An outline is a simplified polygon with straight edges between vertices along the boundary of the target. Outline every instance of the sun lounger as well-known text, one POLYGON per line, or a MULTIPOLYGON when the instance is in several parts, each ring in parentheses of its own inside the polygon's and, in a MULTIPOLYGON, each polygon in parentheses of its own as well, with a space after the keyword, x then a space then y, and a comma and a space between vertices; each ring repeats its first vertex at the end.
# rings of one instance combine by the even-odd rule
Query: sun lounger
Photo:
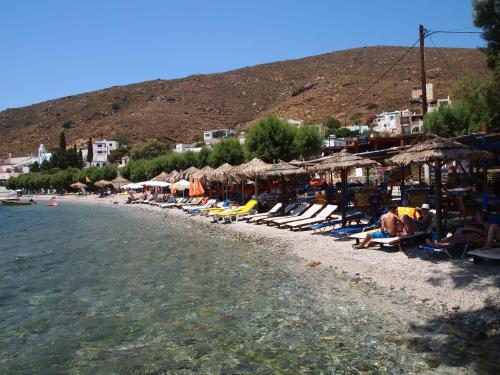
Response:
POLYGON ((306 203, 302 203, 297 206, 290 211, 289 215, 280 216, 269 218, 265 218, 257 222, 257 224, 262 224, 260 223, 268 224, 272 221, 273 221, 277 219, 290 218, 297 217, 303 213, 309 206, 310 205, 306 203))
POLYGON ((202 197, 199 197, 195 198, 189 202, 182 205, 181 207, 183 210, 188 207, 191 207, 196 206, 201 203, 204 198, 202 197))
POLYGON ((209 208, 205 209, 201 209, 200 212, 201 214, 209 216, 213 216, 214 213, 219 212, 225 211, 230 209, 230 201, 231 200, 227 199, 222 202, 217 203, 216 207, 209 208))
POLYGON ((312 224, 321 223, 327 221, 333 213, 338 207, 337 205, 327 205, 314 217, 312 218, 296 221, 289 223, 283 226, 292 230, 296 230, 296 229, 300 230, 312 224))
POLYGON ((249 221, 250 219, 262 217, 262 218, 267 217, 270 215, 276 214, 281 208, 282 207, 282 203, 277 203, 268 211, 264 213, 259 213, 247 216, 243 219, 249 221))
POLYGON ((184 200, 184 198, 178 198, 173 202, 160 204, 159 207, 162 208, 171 208, 178 204, 184 200))
MULTIPOLYGON (((247 221, 250 223, 258 223, 263 220, 268 218, 275 217, 277 216, 280 211, 275 212, 277 213, 270 214, 269 212, 262 214, 250 215, 250 219, 247 221)), ((284 215, 288 215, 291 211, 297 204, 295 203, 291 203, 293 204, 288 204, 283 210, 284 215)), ((245 219, 248 218, 247 216, 245 219)))
POLYGON ((334 229, 327 234, 338 240, 343 239, 348 239, 350 235, 358 233, 372 230, 380 228, 380 216, 376 215, 371 218, 366 224, 359 224, 347 226, 343 228, 334 229))
POLYGON ((255 200, 249 200, 244 206, 240 208, 235 210, 229 211, 216 212, 213 216, 215 222, 223 222, 221 221, 230 222, 233 220, 237 221, 243 216, 250 214, 258 202, 255 200))
POLYGON ((214 199, 208 199, 204 205, 190 206, 183 206, 183 210, 191 214, 201 212, 201 210, 207 209, 212 207, 216 202, 216 200, 214 199))
POLYGON ((471 256, 473 259, 473 263, 478 263, 482 260, 493 260, 500 261, 500 251, 499 247, 494 249, 482 250, 478 249, 467 252, 467 256, 471 256))
MULTIPOLYGON (((313 229, 315 233, 316 232, 322 232, 328 227, 333 227, 337 225, 342 224, 342 220, 338 218, 333 219, 335 220, 328 220, 321 223, 311 225, 306 228, 309 229, 313 229)), ((346 220, 346 222, 350 224, 353 221, 357 221, 359 224, 359 220, 365 216, 365 212, 356 212, 350 215, 347 215, 346 220)))
MULTIPOLYGON (((372 242, 377 244, 382 247, 387 246, 398 246, 400 251, 404 251, 403 246, 409 243, 413 243, 414 240, 421 239, 425 238, 429 234, 426 232, 415 232, 414 234, 406 236, 397 236, 385 238, 376 238, 372 239, 372 242)), ((373 232, 377 231, 380 229, 376 229, 353 234, 348 237, 355 240, 358 245, 361 241, 365 239, 367 234, 373 232)))
POLYGON ((278 227, 283 226, 286 224, 296 221, 298 221, 311 218, 319 212, 323 207, 322 205, 318 204, 313 204, 304 212, 300 215, 295 217, 291 217, 279 219, 277 219, 270 221, 268 225, 275 225, 278 227))

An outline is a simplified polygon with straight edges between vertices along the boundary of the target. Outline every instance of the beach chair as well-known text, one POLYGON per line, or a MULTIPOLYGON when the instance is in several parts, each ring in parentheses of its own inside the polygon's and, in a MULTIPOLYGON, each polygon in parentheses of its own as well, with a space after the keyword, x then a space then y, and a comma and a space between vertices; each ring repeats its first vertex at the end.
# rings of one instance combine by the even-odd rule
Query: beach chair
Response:
POLYGON ((298 221, 311 218, 319 212, 323 207, 322 205, 317 204, 313 204, 305 211, 300 215, 295 217, 286 217, 284 218, 271 220, 268 224, 269 225, 275 225, 278 227, 284 226, 286 224, 296 221, 298 221))
POLYGON ((217 203, 216 207, 213 207, 205 209, 201 209, 200 212, 202 215, 211 216, 215 213, 225 211, 230 209, 230 203, 231 203, 229 199, 224 200, 224 201, 217 203))
POLYGON ((173 202, 165 203, 159 205, 160 208, 171 208, 175 206, 175 205, 180 203, 185 198, 175 198, 173 202))
POLYGON ((216 200, 214 199, 208 199, 204 205, 192 206, 183 206, 183 210, 184 210, 190 214, 198 213, 205 209, 211 208, 216 202, 216 200))
MULTIPOLYGON (((393 237, 385 238, 378 238, 372 239, 372 242, 379 245, 382 248, 386 246, 397 246, 400 251, 404 252, 404 246, 411 244, 418 240, 422 240, 430 235, 428 234, 430 233, 422 231, 423 232, 415 232, 414 234, 405 236, 402 235, 393 237)), ((371 232, 377 231, 380 229, 372 229, 374 230, 365 231, 358 233, 353 234, 348 237, 351 239, 355 239, 356 243, 359 244, 361 240, 365 239, 367 234, 371 232)))
POLYGON ((205 198, 201 197, 195 197, 197 198, 193 198, 190 202, 186 203, 179 207, 183 209, 183 210, 188 207, 192 207, 197 205, 202 202, 202 200, 205 198))
POLYGON ((283 227, 287 228, 291 230, 301 230, 313 224, 323 223, 329 220, 333 213, 338 207, 337 205, 326 205, 321 211, 311 218, 292 222, 284 225, 283 227))
MULTIPOLYGON (((336 218, 333 220, 328 220, 321 223, 314 224, 307 227, 307 229, 312 229, 315 233, 319 233, 324 232, 327 227, 333 227, 337 225, 342 224, 342 219, 340 218, 336 218)), ((359 221, 365 216, 365 212, 356 212, 346 216, 346 221, 350 226, 352 222, 352 221, 356 221, 359 225, 359 221)))
MULTIPOLYGON (((280 210, 276 212, 271 214, 269 212, 264 214, 251 215, 250 219, 247 221, 250 223, 258 223, 262 220, 273 217, 275 217, 279 214, 280 210), (264 216, 259 216, 262 215, 264 216)), ((288 215, 291 211, 298 204, 294 203, 291 203, 286 206, 283 210, 284 215, 288 215)))
POLYGON ((336 240, 350 239, 348 238, 354 234, 375 229, 380 228, 380 215, 375 215, 365 224, 350 225, 343 228, 334 229, 328 234, 336 240))
POLYGON ((305 203, 303 203, 298 205, 290 211, 288 215, 278 216, 269 218, 265 218, 257 222, 257 224, 267 224, 274 220, 279 219, 297 217, 303 213, 309 206, 309 204, 305 203))
POLYGON ((259 213, 251 215, 246 216, 243 220, 249 221, 250 219, 262 217, 268 217, 268 216, 276 214, 281 209, 282 205, 282 203, 277 203, 268 211, 264 213, 259 213))
POLYGON ((214 213, 214 222, 232 222, 233 220, 237 221, 243 216, 250 214, 250 213, 258 203, 256 200, 249 200, 244 206, 239 208, 235 210, 218 212, 214 213))

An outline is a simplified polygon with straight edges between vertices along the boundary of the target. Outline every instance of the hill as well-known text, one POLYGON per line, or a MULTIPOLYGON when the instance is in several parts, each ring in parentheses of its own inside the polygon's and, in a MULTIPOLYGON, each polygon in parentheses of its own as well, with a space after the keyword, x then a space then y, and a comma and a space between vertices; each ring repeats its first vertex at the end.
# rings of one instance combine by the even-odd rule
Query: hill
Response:
MULTIPOLYGON (((76 95, 0 112, 0 158, 6 157, 8 152, 18 155, 36 151, 39 143, 55 147, 60 130, 65 130, 68 143, 82 145, 91 134, 94 139, 110 138, 117 133, 127 134, 131 144, 153 138, 172 142, 189 142, 204 130, 219 128, 231 128, 257 119, 272 112, 285 118, 321 122, 331 114, 342 120, 357 112, 368 113, 373 104, 379 105, 377 110, 394 110, 408 107, 411 87, 420 81, 418 50, 414 49, 388 74, 353 105, 343 109, 347 103, 364 91, 403 55, 405 48, 377 46, 340 51, 306 58, 247 67, 223 73, 191 76, 182 79, 149 81, 76 95)), ((470 73, 485 76, 489 74, 484 55, 476 49, 445 49, 427 48, 426 53, 426 67, 434 73, 429 80, 434 83, 435 98, 449 95, 453 83, 461 74, 470 73)))

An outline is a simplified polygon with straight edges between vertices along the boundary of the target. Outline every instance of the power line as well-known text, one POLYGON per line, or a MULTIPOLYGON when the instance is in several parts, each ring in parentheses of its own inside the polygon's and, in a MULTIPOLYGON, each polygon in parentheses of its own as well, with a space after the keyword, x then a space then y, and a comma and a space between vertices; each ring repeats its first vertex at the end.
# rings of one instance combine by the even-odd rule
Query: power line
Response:
POLYGON ((426 36, 428 36, 440 33, 449 34, 482 34, 482 32, 478 31, 454 31, 436 30, 437 31, 426 30, 427 32, 426 36))
POLYGON ((413 45, 409 47, 401 57, 387 70, 377 79, 373 82, 360 94, 352 100, 343 106, 337 111, 332 114, 335 115, 341 112, 357 101, 360 98, 364 95, 373 87, 379 82, 390 72, 401 62, 416 45, 418 42, 419 44, 420 39, 417 39, 413 44, 413 45))

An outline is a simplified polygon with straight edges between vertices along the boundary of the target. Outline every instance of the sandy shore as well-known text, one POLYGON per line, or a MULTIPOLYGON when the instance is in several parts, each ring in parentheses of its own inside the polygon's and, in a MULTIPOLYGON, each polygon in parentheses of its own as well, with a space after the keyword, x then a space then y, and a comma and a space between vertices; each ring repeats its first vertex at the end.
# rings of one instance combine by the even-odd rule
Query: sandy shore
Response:
MULTIPOLYGON (((406 253, 390 250, 369 249, 355 250, 351 247, 352 241, 334 241, 330 236, 314 235, 310 231, 297 232, 260 225, 238 222, 230 224, 210 224, 219 230, 245 238, 251 241, 265 244, 272 250, 283 250, 301 259, 306 263, 316 261, 322 262, 318 267, 328 267, 333 271, 358 280, 366 284, 373 284, 399 294, 402 300, 412 301, 417 305, 424 305, 440 314, 484 310, 498 311, 500 307, 500 267, 496 264, 486 264, 474 265, 467 259, 456 259, 452 261, 426 254, 414 248, 407 249, 406 253)), ((132 210, 147 210, 154 214, 172 217, 172 220, 186 221, 205 226, 210 222, 209 218, 189 215, 178 209, 162 209, 158 207, 146 205, 123 205, 125 198, 120 196, 102 199, 92 196, 66 196, 59 198, 61 203, 65 201, 105 205, 112 205, 117 201, 119 206, 132 210)))

